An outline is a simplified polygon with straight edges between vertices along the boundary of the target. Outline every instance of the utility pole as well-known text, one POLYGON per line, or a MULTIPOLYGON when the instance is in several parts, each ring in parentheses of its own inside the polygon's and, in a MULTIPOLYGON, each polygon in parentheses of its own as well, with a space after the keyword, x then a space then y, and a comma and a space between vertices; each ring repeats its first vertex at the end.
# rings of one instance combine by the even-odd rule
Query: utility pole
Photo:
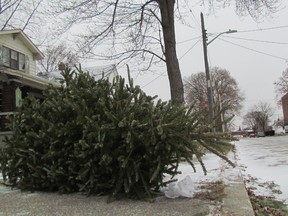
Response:
MULTIPOLYGON (((209 116, 209 123, 213 125, 212 126, 214 129, 213 121, 214 117, 213 108, 213 100, 212 87, 212 83, 211 81, 209 67, 207 53, 207 35, 205 27, 203 14, 201 11, 201 24, 202 32, 203 48, 204 56, 205 70, 207 86, 208 98, 209 116)), ((212 131, 214 131, 213 129, 212 131)))
MULTIPOLYGON (((207 52, 207 46, 210 44, 221 35, 224 34, 236 33, 238 31, 236 30, 232 30, 230 29, 227 31, 219 33, 219 34, 208 42, 207 33, 205 27, 203 14, 201 11, 201 23, 202 31, 203 49, 204 57, 205 69, 207 86, 207 90, 209 113, 209 122, 212 126, 212 132, 215 132, 214 116, 213 103, 213 88, 211 79, 210 74, 208 61, 207 52)), ((224 119, 223 112, 221 118, 222 125, 224 119)), ((224 133, 224 127, 222 126, 223 129, 222 129, 224 133)))

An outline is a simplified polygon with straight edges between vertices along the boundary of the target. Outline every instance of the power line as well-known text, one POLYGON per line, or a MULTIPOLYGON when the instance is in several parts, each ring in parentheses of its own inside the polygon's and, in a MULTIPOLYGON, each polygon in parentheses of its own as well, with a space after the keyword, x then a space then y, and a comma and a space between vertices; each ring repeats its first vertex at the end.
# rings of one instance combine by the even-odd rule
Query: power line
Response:
POLYGON ((189 39, 182 41, 176 43, 179 44, 180 44, 192 41, 193 40, 199 39, 201 36, 199 36, 189 39))
POLYGON ((199 43, 200 40, 201 42, 201 37, 197 42, 193 44, 193 46, 186 51, 179 59, 180 60, 188 53, 199 43))
POLYGON ((143 86, 141 87, 144 88, 149 85, 156 80, 162 76, 167 72, 165 71, 163 72, 155 78, 143 86))
MULTIPOLYGON (((143 86, 141 87, 144 88, 156 80, 162 76, 167 72, 165 71, 163 72, 155 78, 143 86)), ((187 50, 179 59, 180 60, 189 52, 194 48, 201 39, 200 38, 197 42, 192 45, 192 47, 187 50)))
POLYGON ((221 36, 223 37, 242 40, 248 41, 252 41, 266 43, 277 44, 284 45, 288 45, 288 43, 286 42, 282 42, 268 41, 264 40, 252 39, 237 37, 229 36, 221 36))
POLYGON ((227 43, 229 43, 242 48, 247 49, 254 52, 269 56, 275 58, 280 59, 286 61, 288 61, 288 59, 286 58, 281 57, 274 55, 270 54, 260 51, 244 46, 228 41, 220 38, 218 39, 221 40, 227 43))
MULTIPOLYGON (((286 28, 288 28, 288 25, 283 25, 285 26, 279 26, 266 28, 252 29, 248 30, 244 30, 240 31, 242 30, 237 30, 237 33, 242 33, 253 32, 257 32, 271 30, 286 28)), ((211 35, 216 35, 220 33, 218 32, 214 33, 216 32, 212 33, 209 34, 211 35)))
POLYGON ((198 30, 199 28, 200 30, 201 26, 198 20, 194 14, 192 10, 187 2, 187 0, 185 0, 185 3, 187 7, 189 10, 189 11, 192 15, 198 26, 198 30))
POLYGON ((255 29, 249 30, 237 31, 237 33, 241 33, 252 32, 262 31, 271 30, 277 29, 288 28, 288 25, 283 25, 285 26, 281 26, 266 28, 255 29))

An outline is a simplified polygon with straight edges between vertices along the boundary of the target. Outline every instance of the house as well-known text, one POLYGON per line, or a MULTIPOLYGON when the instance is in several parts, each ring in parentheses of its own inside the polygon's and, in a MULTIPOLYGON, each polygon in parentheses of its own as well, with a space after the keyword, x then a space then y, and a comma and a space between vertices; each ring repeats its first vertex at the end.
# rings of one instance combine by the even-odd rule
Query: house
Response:
MULTIPOLYGON (((54 79, 47 80, 37 76, 36 67, 36 62, 43 59, 44 55, 40 51, 27 36, 24 32, 19 29, 12 30, 8 30, 0 31, 0 148, 4 137, 12 133, 6 128, 7 116, 16 112, 21 108, 22 99, 30 95, 40 99, 43 98, 42 90, 47 89, 48 85, 60 86, 60 83, 55 81, 61 76, 59 71, 56 72, 54 79)), ((96 79, 100 79, 102 76, 106 77, 111 81, 118 74, 115 65, 109 65, 107 66, 86 68, 84 71, 90 72, 96 79)))
POLYGON ((19 29, 15 29, 13 30, 8 30, 0 31, 0 146, 3 135, 8 132, 2 132, 7 130, 5 125, 7 120, 6 116, 18 111, 19 109, 23 98, 29 95, 32 95, 38 98, 42 98, 42 92, 49 84, 56 85, 60 84, 45 80, 36 76, 36 61, 44 58, 44 56, 41 52, 25 34, 24 32, 19 29))

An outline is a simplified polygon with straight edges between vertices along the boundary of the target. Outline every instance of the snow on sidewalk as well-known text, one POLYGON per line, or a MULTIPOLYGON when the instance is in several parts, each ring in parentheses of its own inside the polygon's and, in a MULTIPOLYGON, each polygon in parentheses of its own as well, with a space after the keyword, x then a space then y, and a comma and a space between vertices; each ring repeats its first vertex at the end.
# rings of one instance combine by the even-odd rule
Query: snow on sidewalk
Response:
MULTIPOLYGON (((172 183, 166 188, 162 189, 166 197, 171 198, 176 198, 180 196, 185 197, 193 197, 197 193, 201 191, 201 185, 211 183, 222 181, 225 185, 232 184, 237 179, 238 181, 240 172, 238 168, 234 168, 225 161, 212 153, 207 153, 203 158, 203 162, 205 166, 207 171, 207 175, 205 175, 199 162, 197 161, 195 162, 196 172, 194 172, 191 166, 187 163, 181 163, 178 170, 182 172, 173 178, 178 180, 172 183)), ((232 151, 228 156, 230 160, 234 161, 234 154, 232 151)), ((169 177, 166 177, 166 181, 170 179, 169 177)))

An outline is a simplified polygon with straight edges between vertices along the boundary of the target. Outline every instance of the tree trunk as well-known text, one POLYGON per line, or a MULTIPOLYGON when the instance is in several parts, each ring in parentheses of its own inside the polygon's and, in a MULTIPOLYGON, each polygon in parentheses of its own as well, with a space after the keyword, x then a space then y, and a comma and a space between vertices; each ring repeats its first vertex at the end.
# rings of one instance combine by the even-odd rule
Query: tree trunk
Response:
POLYGON ((175 26, 174 23, 174 10, 175 0, 158 0, 158 2, 161 14, 162 24, 163 35, 165 48, 166 66, 169 80, 170 88, 171 99, 173 104, 184 104, 184 92, 182 79, 180 70, 179 63, 176 52, 175 26))

